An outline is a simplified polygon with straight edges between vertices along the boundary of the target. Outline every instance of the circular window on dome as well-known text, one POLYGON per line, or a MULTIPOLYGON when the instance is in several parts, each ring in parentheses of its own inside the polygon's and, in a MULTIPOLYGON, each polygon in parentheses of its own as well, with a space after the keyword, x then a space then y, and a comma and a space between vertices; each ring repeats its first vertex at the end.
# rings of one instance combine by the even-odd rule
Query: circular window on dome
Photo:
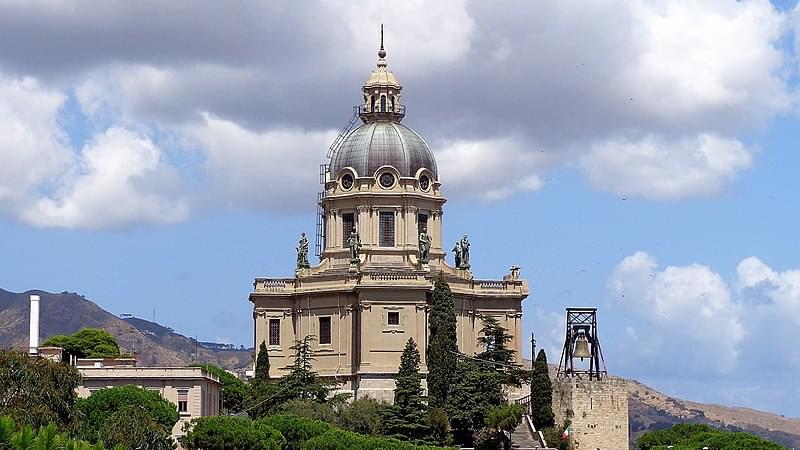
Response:
POLYGON ((387 189, 392 187, 395 183, 395 176, 391 173, 387 172, 383 172, 379 177, 379 182, 382 187, 387 189))
POLYGON ((344 190, 349 190, 353 187, 354 181, 353 176, 350 174, 345 174, 341 179, 341 185, 344 190))
POLYGON ((428 191, 430 186, 430 180, 427 175, 422 175, 419 180, 419 182, 420 188, 424 191, 428 191))

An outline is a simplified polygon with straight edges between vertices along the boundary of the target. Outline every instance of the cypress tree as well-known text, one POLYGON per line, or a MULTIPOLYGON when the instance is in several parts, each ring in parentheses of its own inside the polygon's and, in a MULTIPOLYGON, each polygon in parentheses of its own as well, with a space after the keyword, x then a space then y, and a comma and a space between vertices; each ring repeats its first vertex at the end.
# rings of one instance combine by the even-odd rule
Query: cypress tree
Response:
POLYGON ((421 376, 419 372, 420 356, 415 342, 411 337, 407 342, 403 352, 394 390, 394 404, 386 410, 384 421, 384 427, 386 434, 400 436, 414 440, 425 439, 430 433, 430 428, 427 424, 427 409, 422 398, 421 376))
POLYGON ((546 355, 543 349, 539 351, 534 363, 531 390, 531 406, 532 412, 531 419, 534 425, 537 429, 541 429, 554 426, 554 415, 552 409, 552 387, 549 375, 546 355))
POLYGON ((429 406, 433 408, 440 408, 446 406, 448 390, 452 382, 456 367, 458 346, 457 348, 456 323, 453 298, 448 284, 440 271, 434 287, 429 325, 430 329, 430 336, 426 360, 428 368, 428 392, 429 406))
POLYGON ((269 380, 269 374, 270 366, 269 357, 265 342, 263 340, 260 345, 256 360, 255 375, 255 379, 259 381, 265 381, 269 380))

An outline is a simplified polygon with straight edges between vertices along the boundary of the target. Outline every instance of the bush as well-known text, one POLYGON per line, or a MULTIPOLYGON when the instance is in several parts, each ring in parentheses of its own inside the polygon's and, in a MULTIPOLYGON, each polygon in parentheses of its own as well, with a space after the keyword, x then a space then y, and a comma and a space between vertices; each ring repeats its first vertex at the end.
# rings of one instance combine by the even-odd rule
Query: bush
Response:
POLYGON ((119 445, 127 449, 168 450, 175 448, 175 443, 171 435, 171 430, 156 422, 151 419, 148 412, 142 406, 130 405, 123 408, 112 414, 101 426, 98 433, 99 438, 106 446, 110 447, 119 445))
POLYGON ((288 401, 277 408, 277 413, 285 415, 292 415, 321 421, 332 424, 336 422, 336 414, 332 407, 327 404, 321 403, 315 400, 302 400, 297 399, 288 401))
POLYGON ((256 420, 256 423, 264 424, 279 431, 287 441, 286 448, 288 450, 300 449, 303 443, 310 439, 328 432, 332 428, 328 423, 313 419, 291 415, 275 415, 256 420))
POLYGON ((281 450, 288 443, 279 431, 261 422, 254 422, 247 418, 227 416, 213 416, 194 419, 184 428, 189 432, 179 440, 186 449, 223 450, 281 450))
MULTIPOLYGON (((17 429, 15 422, 10 416, 0 416, 0 449, 59 449, 82 450, 104 450, 103 444, 98 444, 92 445, 87 442, 70 438, 67 433, 58 433, 56 425, 51 423, 35 431, 30 425, 25 425, 19 429, 17 429)), ((114 450, 124 450, 120 448, 114 450)))
POLYGON ((665 449, 667 445, 672 445, 674 450, 684 450, 708 447, 717 450, 737 450, 741 449, 756 450, 784 450, 784 447, 756 436, 741 432, 728 432, 715 429, 707 425, 691 424, 679 424, 670 428, 646 433, 638 440, 637 445, 640 450, 648 450, 665 449))
POLYGON ((338 417, 338 424, 346 430, 367 435, 379 435, 382 428, 382 417, 389 405, 385 402, 378 401, 369 397, 365 397, 354 401, 344 406, 341 410, 338 417))
POLYGON ((377 449, 384 450, 441 450, 441 447, 425 446, 419 446, 406 442, 391 438, 372 436, 367 436, 335 428, 333 428, 325 433, 307 441, 300 447, 303 450, 373 450, 377 449))
MULTIPOLYGON (((78 429, 78 433, 81 438, 91 442, 96 442, 99 438, 100 430, 110 419, 115 413, 124 409, 136 406, 146 412, 145 416, 154 423, 160 425, 169 433, 177 422, 179 417, 176 406, 172 403, 164 399, 156 392, 130 385, 126 386, 103 389, 95 392, 87 398, 78 400, 76 409, 81 420, 78 429)), ((146 422, 141 426, 147 426, 146 422)))

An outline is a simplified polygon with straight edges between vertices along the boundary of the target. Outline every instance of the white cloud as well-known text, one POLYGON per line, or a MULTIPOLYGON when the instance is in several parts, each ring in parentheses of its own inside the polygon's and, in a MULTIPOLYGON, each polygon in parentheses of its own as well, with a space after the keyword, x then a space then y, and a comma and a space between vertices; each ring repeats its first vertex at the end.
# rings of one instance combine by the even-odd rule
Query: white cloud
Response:
POLYGON ((205 170, 208 175, 212 191, 209 199, 212 203, 266 210, 313 210, 316 200, 315 193, 320 189, 318 172, 310 169, 317 167, 329 145, 336 135, 336 131, 305 131, 298 129, 281 129, 258 132, 247 130, 234 122, 205 115, 204 123, 189 126, 184 129, 185 134, 200 145, 205 155, 205 170))
POLYGON ((22 220, 37 226, 48 227, 77 227, 94 228, 121 227, 140 222, 171 223, 184 220, 189 214, 187 203, 178 196, 169 195, 177 190, 178 176, 164 160, 161 150, 148 138, 140 136, 126 129, 112 127, 96 137, 82 149, 73 168, 64 176, 57 190, 52 194, 39 199, 29 208, 22 211, 22 220))
POLYGON ((32 78, 9 78, 0 74, 0 160, 0 210, 4 210, 13 214, 20 207, 40 188, 46 188, 55 176, 71 163, 72 154, 66 144, 66 137, 57 124, 58 113, 65 100, 65 96, 58 91, 41 86, 39 82, 32 78))
POLYGON ((641 251, 623 259, 615 268, 612 278, 612 287, 616 298, 637 315, 644 322, 647 332, 639 330, 643 340, 652 345, 654 341, 648 334, 657 340, 666 337, 661 344, 659 352, 664 361, 672 363, 681 353, 691 360, 691 370, 718 372, 728 372, 737 366, 740 345, 746 334, 739 305, 734 301, 729 288, 722 277, 706 266, 695 264, 687 266, 670 266, 660 270, 655 259, 641 251))
POLYGON ((525 141, 515 138, 490 139, 492 140, 441 142, 441 149, 436 153, 437 163, 441 168, 440 178, 445 181, 448 194, 455 196, 475 196, 488 200, 498 200, 520 192, 539 190, 544 183, 536 173, 552 164, 552 157, 543 152, 529 152, 524 147, 525 141))
POLYGON ((579 164, 591 183, 598 188, 620 194, 660 199, 713 194, 719 191, 741 171, 752 165, 752 154, 740 141, 707 134, 702 134, 694 137, 671 140, 655 135, 649 135, 634 139, 619 138, 597 143, 585 154, 580 157, 579 164))

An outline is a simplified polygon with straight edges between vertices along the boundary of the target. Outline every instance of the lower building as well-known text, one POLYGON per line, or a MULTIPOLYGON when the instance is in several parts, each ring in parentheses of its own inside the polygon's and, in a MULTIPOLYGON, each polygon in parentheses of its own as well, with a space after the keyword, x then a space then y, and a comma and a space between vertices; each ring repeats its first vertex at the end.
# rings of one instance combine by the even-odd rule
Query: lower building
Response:
POLYGON ((220 415, 221 385, 218 378, 201 368, 189 367, 151 367, 117 366, 106 367, 100 364, 89 366, 77 367, 82 377, 81 383, 77 390, 78 396, 84 399, 100 389, 131 385, 158 392, 163 398, 175 404, 179 414, 179 420, 172 429, 172 436, 176 438, 184 435, 183 424, 195 418, 220 415))

